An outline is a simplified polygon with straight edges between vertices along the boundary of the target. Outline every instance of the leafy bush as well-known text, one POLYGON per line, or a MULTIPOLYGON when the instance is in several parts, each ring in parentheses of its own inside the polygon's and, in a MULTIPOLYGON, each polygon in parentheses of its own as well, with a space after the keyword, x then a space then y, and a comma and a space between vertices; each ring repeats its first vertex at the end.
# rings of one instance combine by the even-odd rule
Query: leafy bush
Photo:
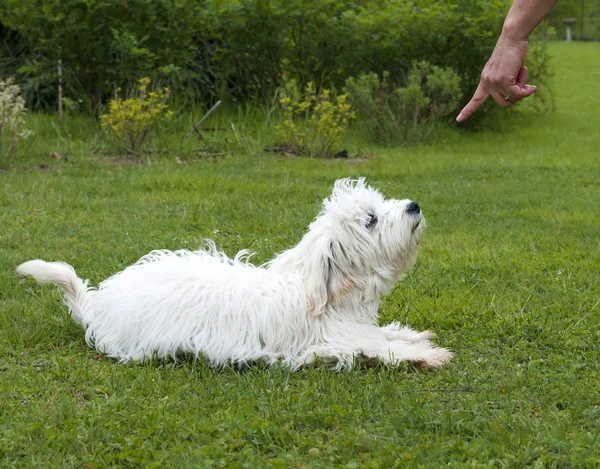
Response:
POLYGON ((210 14, 205 17, 207 28, 202 39, 213 52, 208 67, 213 71, 216 82, 221 83, 222 94, 229 92, 237 99, 243 100, 272 95, 274 87, 280 86, 283 74, 296 80, 301 87, 312 81, 316 88, 341 89, 348 77, 373 71, 380 76, 387 70, 394 76, 406 76, 413 61, 425 59, 438 66, 452 66, 462 79, 461 83, 463 94, 474 91, 482 68, 492 51, 510 4, 504 0, 457 0, 446 2, 423 0, 417 3, 407 0, 368 1, 364 2, 324 0, 308 2, 300 0, 229 0, 212 2, 210 14))
POLYGON ((550 83, 554 73, 551 64, 551 57, 548 49, 549 39, 554 32, 552 28, 543 23, 535 31, 530 39, 527 60, 526 64, 528 68, 528 82, 536 85, 538 89, 530 98, 519 103, 518 109, 526 109, 527 111, 542 112, 554 109, 555 105, 551 91, 550 83))
POLYGON ((169 95, 169 88, 164 88, 148 92, 147 89, 151 79, 146 77, 140 79, 130 98, 123 100, 118 97, 110 102, 108 112, 101 117, 102 128, 108 130, 115 135, 126 150, 135 153, 139 150, 159 121, 172 115, 168 108, 166 101, 169 95))
POLYGON ((15 75, 17 71, 24 61, 30 52, 27 49, 24 39, 15 31, 3 26, 0 17, 0 68, 5 76, 11 76, 15 75))
POLYGON ((123 88, 143 75, 167 83, 170 88, 176 87, 183 97, 188 90, 199 93, 193 84, 199 80, 197 53, 201 45, 199 38, 205 6, 194 0, 163 1, 141 0, 122 1, 118 0, 4 0, 0 20, 6 27, 16 32, 25 41, 29 54, 18 69, 18 79, 30 105, 36 108, 56 109, 58 73, 57 68, 58 60, 62 60, 63 82, 65 96, 77 103, 81 98, 89 112, 97 112, 100 104, 109 100, 115 87, 123 88))
MULTIPOLYGON (((198 1, 106 0, 4 0, 5 5, 0 15, 0 35, 17 39, 26 55, 10 59, 20 63, 17 77, 30 106, 56 109, 57 63, 62 60, 64 96, 95 113, 100 103, 108 101, 115 87, 122 87, 145 75, 168 86, 179 101, 205 101, 217 98, 237 103, 270 98, 283 83, 283 75, 295 80, 301 88, 311 81, 317 89, 341 89, 348 77, 374 72, 381 77, 386 70, 394 77, 406 77, 414 60, 423 60, 440 67, 452 67, 460 77, 463 96, 471 95, 479 81, 479 75, 494 46, 510 4, 510 0, 419 0, 364 0, 212 0, 198 1)), ((531 47, 527 65, 546 62, 547 52, 542 48, 531 47)), ((532 83, 543 83, 546 67, 530 66, 532 83)))
POLYGON ((15 85, 13 77, 6 80, 0 80, 0 156, 11 153, 14 149, 16 144, 19 140, 27 138, 33 132, 23 128, 24 124, 24 116, 26 112, 25 103, 20 94, 20 90, 19 86, 15 85))
POLYGON ((457 109, 461 99, 460 78, 452 69, 434 66, 425 61, 414 63, 407 80, 407 85, 403 87, 394 87, 388 72, 384 72, 382 79, 373 72, 361 76, 357 79, 348 78, 345 90, 352 104, 359 114, 366 118, 375 137, 382 140, 394 141, 400 138, 405 141, 425 140, 429 137, 440 117, 446 116, 457 109))
POLYGON ((280 91, 280 101, 283 113, 283 123, 276 127, 278 139, 295 153, 313 157, 324 158, 333 157, 340 140, 341 134, 350 119, 354 118, 354 113, 350 110, 350 106, 346 101, 346 96, 342 95, 334 97, 329 90, 323 89, 317 92, 312 82, 307 83, 304 93, 300 92, 295 80, 289 80, 280 91))

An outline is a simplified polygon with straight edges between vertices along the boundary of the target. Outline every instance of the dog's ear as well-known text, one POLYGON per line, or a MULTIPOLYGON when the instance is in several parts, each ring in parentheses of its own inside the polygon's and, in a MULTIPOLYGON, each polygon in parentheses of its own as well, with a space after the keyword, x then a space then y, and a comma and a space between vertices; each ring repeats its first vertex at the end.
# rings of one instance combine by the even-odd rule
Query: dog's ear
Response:
POLYGON ((328 287, 331 259, 330 247, 331 242, 327 237, 315 238, 304 256, 305 276, 306 288, 308 307, 313 316, 318 316, 324 312, 328 299, 328 287))
POLYGON ((307 276, 306 283, 308 308, 315 317, 323 313, 328 303, 338 299, 352 290, 357 285, 351 278, 350 267, 346 261, 346 252, 338 242, 327 237, 314 240, 306 254, 304 261, 307 276))

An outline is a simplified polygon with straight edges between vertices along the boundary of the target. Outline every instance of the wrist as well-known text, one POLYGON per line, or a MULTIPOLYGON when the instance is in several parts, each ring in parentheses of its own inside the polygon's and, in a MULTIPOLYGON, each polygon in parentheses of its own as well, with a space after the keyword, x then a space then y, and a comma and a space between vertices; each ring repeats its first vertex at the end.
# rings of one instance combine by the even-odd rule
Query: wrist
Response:
POLYGON ((527 42, 531 31, 528 30, 528 28, 524 28, 519 22, 515 21, 510 16, 506 18, 503 26, 501 36, 507 40, 511 42, 527 42))

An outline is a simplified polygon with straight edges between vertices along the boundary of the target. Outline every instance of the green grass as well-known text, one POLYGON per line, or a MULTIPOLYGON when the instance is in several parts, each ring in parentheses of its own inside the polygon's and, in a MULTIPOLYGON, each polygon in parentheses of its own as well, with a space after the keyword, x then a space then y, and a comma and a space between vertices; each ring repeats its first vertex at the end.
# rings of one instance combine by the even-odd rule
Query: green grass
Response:
MULTIPOLYGON (((166 152, 139 165, 102 156, 113 150, 91 122, 30 116, 38 134, 28 145, 28 157, 13 157, 0 172, 0 467, 314 467, 591 468, 600 466, 600 172, 598 149, 600 145, 600 44, 556 43, 551 46, 554 55, 556 112, 543 115, 516 113, 495 132, 472 134, 444 128, 428 146, 379 148, 356 137, 346 141, 353 152, 378 156, 358 163, 275 157, 259 151, 267 133, 257 112, 255 124, 247 124, 249 113, 231 119, 235 127, 220 144, 238 155, 196 159, 195 141, 171 139, 166 152), (295 373, 256 366, 242 370, 210 368, 202 361, 120 365, 86 346, 81 329, 71 321, 56 289, 16 277, 13 267, 30 258, 61 259, 73 264, 80 275, 96 283, 155 248, 193 248, 209 236, 230 255, 245 247, 256 252, 255 263, 297 243, 337 177, 364 176, 389 197, 410 197, 419 200, 430 225, 415 269, 382 304, 382 323, 394 319, 439 333, 438 343, 456 351, 455 361, 438 371, 381 368, 335 373, 318 366, 295 373), (68 152, 67 158, 51 159, 49 152, 68 152), (187 158, 187 166, 174 161, 179 154, 187 158)), ((187 127, 183 117, 173 126, 187 127)))

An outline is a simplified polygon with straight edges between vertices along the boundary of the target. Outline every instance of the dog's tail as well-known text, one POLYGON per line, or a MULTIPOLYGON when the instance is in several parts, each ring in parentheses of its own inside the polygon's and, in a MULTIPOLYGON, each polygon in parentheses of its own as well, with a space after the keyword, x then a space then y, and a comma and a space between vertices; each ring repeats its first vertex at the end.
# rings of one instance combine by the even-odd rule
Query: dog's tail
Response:
POLYGON ((77 276, 73 267, 63 262, 47 262, 40 260, 31 260, 18 266, 16 270, 18 274, 32 276, 38 283, 53 283, 59 286, 64 290, 66 303, 71 310, 72 317, 85 328, 88 325, 91 318, 86 314, 86 303, 90 296, 88 285, 88 280, 84 281, 77 276))

